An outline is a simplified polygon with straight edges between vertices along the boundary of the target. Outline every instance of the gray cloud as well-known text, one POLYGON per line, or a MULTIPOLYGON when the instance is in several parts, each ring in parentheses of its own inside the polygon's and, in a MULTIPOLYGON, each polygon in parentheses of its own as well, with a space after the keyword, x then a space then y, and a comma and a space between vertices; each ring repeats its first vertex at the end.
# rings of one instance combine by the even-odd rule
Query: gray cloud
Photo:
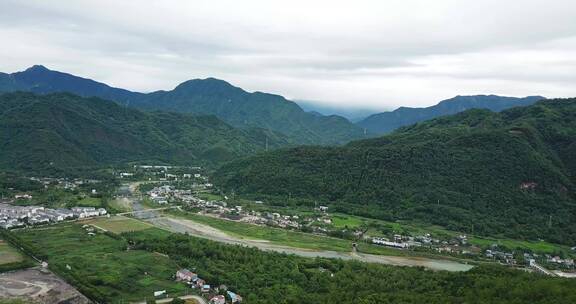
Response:
POLYGON ((21 1, 5 0, 0 2, 0 35, 4 43, 0 51, 0 70, 8 72, 39 64, 103 81, 116 86, 145 91, 170 88, 187 79, 201 77, 219 77, 247 89, 278 93, 294 99, 321 100, 323 104, 351 108, 389 109, 400 105, 417 106, 428 105, 457 94, 490 93, 512 95, 576 96, 575 78, 576 38, 576 2, 568 0, 494 0, 474 1, 470 0, 314 1, 297 0, 284 2, 258 0, 244 1, 110 1, 63 1, 51 0, 21 1))

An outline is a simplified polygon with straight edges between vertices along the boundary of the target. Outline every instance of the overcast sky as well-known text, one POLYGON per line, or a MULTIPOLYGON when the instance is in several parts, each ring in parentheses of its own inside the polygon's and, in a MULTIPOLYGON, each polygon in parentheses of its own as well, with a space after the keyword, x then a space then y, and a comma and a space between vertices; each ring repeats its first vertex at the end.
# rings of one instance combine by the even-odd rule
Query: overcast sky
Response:
POLYGON ((211 0, 154 1, 0 0, 0 72, 14 72, 36 64, 90 78, 115 86, 140 91, 170 89, 186 79, 212 77, 224 79, 249 91, 261 91, 280 94, 292 99, 312 100, 333 106, 382 110, 403 106, 426 106, 456 95, 497 94, 514 96, 539 95, 550 97, 576 96, 576 0, 427 0, 345 1, 293 0, 289 1, 211 0))

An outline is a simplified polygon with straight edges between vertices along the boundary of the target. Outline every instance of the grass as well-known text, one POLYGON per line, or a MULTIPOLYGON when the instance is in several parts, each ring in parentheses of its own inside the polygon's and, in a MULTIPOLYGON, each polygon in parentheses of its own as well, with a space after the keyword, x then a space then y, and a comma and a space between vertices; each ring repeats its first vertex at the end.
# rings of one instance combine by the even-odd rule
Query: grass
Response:
MULTIPOLYGON (((187 287, 180 283, 175 282, 172 277, 178 267, 175 262, 165 256, 141 250, 126 250, 128 244, 122 239, 116 239, 102 233, 98 233, 94 236, 89 236, 82 227, 82 223, 69 223, 52 226, 48 228, 18 231, 18 235, 25 241, 43 249, 48 256, 48 261, 52 269, 59 269, 58 274, 66 278, 70 276, 81 278, 82 282, 106 296, 106 303, 125 303, 129 301, 142 301, 146 297, 150 298, 154 291, 166 289, 170 296, 184 294, 187 287), (70 265, 70 270, 66 269, 66 265, 70 265)), ((157 228, 150 228, 146 231, 153 233, 157 228)))
MULTIPOLYGON (((381 236, 386 235, 378 228, 384 228, 399 234, 421 235, 429 233, 436 237, 454 237, 460 234, 459 232, 451 231, 439 226, 410 222, 390 222, 343 214, 335 214, 332 218, 334 228, 345 228, 346 226, 351 229, 363 225, 370 227, 367 234, 373 236, 381 236)), ((483 248, 487 248, 493 244, 497 244, 512 249, 520 248, 530 250, 536 253, 554 253, 561 252, 570 253, 570 247, 542 241, 534 241, 516 240, 507 238, 471 236, 467 234, 469 237, 469 243, 483 248)))
POLYGON ((93 225, 116 234, 122 233, 124 232, 139 231, 153 227, 151 224, 134 219, 122 216, 113 216, 109 218, 100 218, 87 220, 80 223, 85 224, 93 225))
POLYGON ((100 198, 86 197, 77 202, 76 205, 76 206, 85 207, 95 207, 97 208, 102 207, 102 202, 100 198))
MULTIPOLYGON (((325 236, 318 235, 293 231, 277 228, 256 225, 245 223, 226 220, 196 214, 174 211, 169 211, 169 214, 179 217, 189 219, 193 221, 213 227, 235 237, 246 239, 267 240, 274 244, 299 248, 315 250, 326 250, 342 252, 351 252, 353 241, 325 236)), ((368 253, 387 255, 406 255, 407 252, 399 250, 366 244, 362 244, 360 251, 368 253)))
POLYGON ((483 247, 487 247, 493 244, 497 244, 511 249, 515 249, 518 248, 530 250, 534 252, 541 253, 549 253, 549 254, 561 252, 570 252, 570 248, 566 246, 559 245, 550 243, 543 241, 531 241, 517 240, 502 238, 501 239, 495 238, 490 238, 474 237, 469 239, 469 243, 483 247))
POLYGON ((8 264, 13 263, 20 262, 24 260, 24 258, 22 254, 8 243, 3 240, 0 240, 0 265, 8 264))
POLYGON ((333 216, 332 217, 332 225, 336 228, 346 228, 353 229, 363 225, 365 222, 364 220, 358 217, 341 214, 337 214, 333 216))
POLYGON ((197 194, 197 196, 202 199, 212 201, 223 201, 224 199, 225 198, 221 195, 204 192, 202 192, 197 194))

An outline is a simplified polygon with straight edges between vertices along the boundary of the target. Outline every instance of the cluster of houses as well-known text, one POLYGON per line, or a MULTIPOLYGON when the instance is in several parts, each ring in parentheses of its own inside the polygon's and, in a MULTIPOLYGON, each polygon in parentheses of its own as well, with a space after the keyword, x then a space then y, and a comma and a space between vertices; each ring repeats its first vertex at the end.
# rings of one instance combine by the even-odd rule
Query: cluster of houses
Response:
POLYGON ((170 185, 164 185, 164 186, 156 187, 151 190, 147 193, 151 200, 158 204, 168 204, 169 197, 174 194, 172 190, 170 185))
POLYGON ((192 288, 199 289, 201 293, 207 295, 210 300, 209 303, 214 304, 237 303, 241 303, 243 298, 239 295, 229 290, 224 284, 214 288, 210 285, 204 280, 200 278, 197 274, 187 269, 181 269, 176 272, 176 280, 188 284, 192 288), (220 293, 224 293, 228 296, 229 302, 227 302, 226 296, 220 293))
MULTIPOLYGON (((560 256, 547 254, 527 253, 523 253, 522 256, 527 265, 531 266, 537 262, 547 266, 547 268, 556 269, 567 269, 572 270, 576 269, 576 264, 573 258, 561 258, 560 256)), ((514 253, 509 252, 505 252, 497 249, 495 245, 493 248, 485 250, 484 255, 488 258, 498 261, 504 264, 512 265, 516 265, 519 263, 515 257, 514 253)))
POLYGON ((282 215, 278 213, 262 212, 243 212, 243 211, 240 205, 235 207, 240 216, 242 216, 239 221, 255 224, 266 225, 274 227, 284 228, 291 229, 299 229, 303 226, 300 222, 300 217, 296 215, 282 215))
POLYGON ((512 265, 516 265, 517 263, 516 259, 514 258, 514 254, 509 252, 500 251, 495 249, 486 249, 484 253, 485 257, 492 259, 497 260, 505 264, 512 265))
MULTIPOLYGON (((191 205, 201 205, 204 207, 212 207, 216 205, 211 202, 207 202, 198 198, 194 196, 192 190, 188 189, 184 190, 180 189, 176 189, 174 186, 168 185, 164 185, 162 186, 155 187, 146 193, 151 200, 158 204, 166 204, 169 202, 180 202, 185 203, 191 205)), ((195 183, 190 186, 197 190, 203 190, 212 185, 208 183, 204 184, 197 184, 195 183)))
POLYGON ((200 167, 185 167, 175 166, 153 165, 134 165, 133 170, 129 170, 113 173, 121 178, 125 178, 146 179, 150 181, 154 180, 163 181, 175 181, 194 180, 199 182, 204 185, 208 184, 208 178, 199 173, 203 169, 200 167))
POLYGON ((103 208, 85 207, 75 207, 71 209, 52 209, 39 206, 17 206, 6 204, 0 204, 0 228, 9 229, 23 227, 30 225, 37 225, 54 223, 77 218, 85 218, 106 215, 107 211, 103 208))
POLYGON ((373 238, 372 241, 373 244, 386 246, 389 247, 404 249, 410 247, 410 246, 407 242, 403 242, 389 241, 388 239, 384 238, 373 238))
MULTIPOLYGON (((425 246, 430 247, 434 247, 438 251, 447 250, 448 247, 450 247, 451 243, 450 242, 432 238, 430 234, 428 234, 413 236, 394 234, 390 239, 383 237, 376 237, 371 240, 373 244, 396 248, 404 249, 408 248, 425 246)), ((459 245, 457 244, 452 244, 453 245, 459 245)), ((458 242, 451 242, 456 243, 458 242)))
MULTIPOLYGON (((427 234, 412 236, 395 234, 391 239, 380 237, 372 238, 371 241, 373 244, 378 245, 402 249, 406 249, 420 247, 426 250, 432 250, 439 253, 453 255, 480 256, 482 249, 477 246, 468 244, 467 235, 460 235, 447 239, 439 240, 441 239, 433 238, 430 234, 426 233, 427 234)), ((506 263, 512 263, 511 257, 507 254, 499 252, 493 252, 487 251, 486 257, 491 258, 496 257, 506 263)))
POLYGON ((227 300, 226 295, 229 299, 229 303, 241 303, 242 301, 242 297, 231 291, 225 290, 226 296, 223 295, 216 295, 210 298, 209 303, 212 304, 226 304, 227 300))
POLYGON ((554 256, 546 254, 547 255, 544 255, 545 258, 548 263, 552 263, 569 268, 574 268, 575 264, 574 259, 570 258, 566 258, 564 259, 558 256, 554 256))
POLYGON ((32 177, 29 179, 38 182, 44 185, 45 188, 48 188, 48 186, 53 185, 59 188, 69 190, 73 190, 82 185, 100 183, 100 180, 88 179, 77 179, 61 178, 39 177, 32 177))

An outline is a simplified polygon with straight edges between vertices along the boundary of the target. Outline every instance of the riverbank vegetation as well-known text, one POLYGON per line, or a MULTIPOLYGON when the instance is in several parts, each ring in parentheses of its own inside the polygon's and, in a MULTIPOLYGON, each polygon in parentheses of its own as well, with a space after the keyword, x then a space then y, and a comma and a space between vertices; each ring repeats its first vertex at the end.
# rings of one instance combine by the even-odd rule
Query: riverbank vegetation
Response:
POLYGON ((575 280, 556 279, 505 268, 500 266, 479 266, 470 271, 461 273, 435 272, 413 267, 397 267, 331 259, 311 259, 277 253, 264 252, 253 248, 226 245, 210 241, 177 234, 152 237, 146 235, 146 230, 126 235, 129 241, 138 249, 167 254, 181 265, 195 270, 201 276, 216 285, 223 284, 243 295, 246 303, 255 304, 278 303, 430 303, 570 303, 576 300, 576 295, 572 292, 576 285, 575 280))

